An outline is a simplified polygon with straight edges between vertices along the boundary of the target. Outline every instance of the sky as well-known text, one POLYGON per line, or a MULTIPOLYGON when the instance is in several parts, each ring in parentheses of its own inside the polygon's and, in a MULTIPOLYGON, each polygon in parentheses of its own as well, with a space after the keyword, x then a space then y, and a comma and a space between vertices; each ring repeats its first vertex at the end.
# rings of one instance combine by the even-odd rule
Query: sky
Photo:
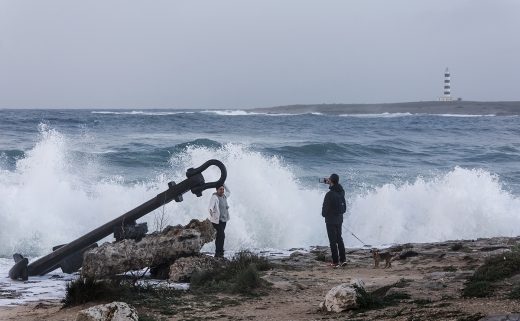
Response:
POLYGON ((341 103, 379 103, 435 100, 442 95, 444 69, 449 66, 452 77, 452 95, 466 100, 487 101, 520 100, 520 1, 516 0, 241 0, 161 0, 147 1, 125 0, 0 0, 0 108, 213 108, 236 109, 302 104, 341 103))

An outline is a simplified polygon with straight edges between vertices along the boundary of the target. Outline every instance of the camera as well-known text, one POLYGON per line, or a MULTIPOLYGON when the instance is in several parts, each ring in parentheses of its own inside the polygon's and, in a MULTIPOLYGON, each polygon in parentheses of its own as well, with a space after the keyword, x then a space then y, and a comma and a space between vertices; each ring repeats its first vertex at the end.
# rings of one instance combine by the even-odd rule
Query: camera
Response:
POLYGON ((319 182, 321 183, 328 184, 329 182, 329 178, 319 178, 319 182))

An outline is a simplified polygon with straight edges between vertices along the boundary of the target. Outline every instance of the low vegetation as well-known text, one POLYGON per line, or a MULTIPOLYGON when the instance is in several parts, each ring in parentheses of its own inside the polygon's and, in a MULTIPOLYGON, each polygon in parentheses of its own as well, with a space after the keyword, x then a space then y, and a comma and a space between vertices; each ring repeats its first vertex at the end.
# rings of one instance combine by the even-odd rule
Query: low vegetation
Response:
POLYGON ((492 295, 495 289, 495 283, 520 273, 520 247, 514 246, 512 251, 490 257, 486 260, 484 264, 477 269, 473 275, 468 280, 463 291, 463 297, 487 297, 492 295))
POLYGON ((271 268, 267 258, 254 254, 248 251, 243 251, 236 254, 225 267, 196 273, 192 275, 190 285, 193 292, 227 292, 251 295, 262 294, 256 291, 268 286, 267 282, 260 278, 259 271, 265 271, 271 268))
POLYGON ((260 295, 262 290, 268 286, 267 282, 260 278, 260 272, 271 268, 267 258, 245 251, 236 254, 223 268, 193 274, 189 291, 182 291, 141 282, 136 282, 132 279, 93 280, 80 278, 67 284, 66 289, 66 295, 63 302, 65 308, 90 302, 104 303, 117 300, 126 302, 138 308, 140 312, 140 319, 147 320, 160 320, 165 316, 181 316, 186 320, 192 320, 188 316, 192 314, 192 310, 197 309, 200 304, 206 308, 219 309, 225 306, 233 306, 239 304, 240 299, 218 297, 218 292, 235 293, 241 295, 260 295), (157 319, 157 315, 162 316, 157 319))
POLYGON ((325 253, 323 252, 317 252, 315 255, 315 260, 322 262, 326 262, 327 261, 327 257, 325 253))
POLYGON ((520 285, 516 285, 511 291, 508 296, 511 299, 520 300, 520 285))
POLYGON ((89 302, 102 301, 106 300, 107 301, 120 295, 120 291, 119 286, 115 287, 111 284, 113 282, 97 282, 91 279, 85 279, 81 278, 66 284, 66 296, 62 301, 65 307, 77 305, 89 302))
POLYGON ((356 292, 356 301, 360 310, 364 310, 377 309, 397 304, 399 301, 403 300, 410 299, 410 295, 406 293, 400 292, 395 292, 391 294, 387 295, 388 291, 392 288, 402 288, 406 286, 408 282, 403 279, 398 282, 375 290, 368 293, 364 288, 354 285, 356 292))
POLYGON ((171 297, 179 298, 181 292, 171 289, 156 287, 150 284, 136 284, 124 279, 102 280, 98 281, 80 278, 67 284, 65 297, 62 301, 66 307, 82 304, 89 302, 108 302, 116 300, 138 305, 141 301, 152 300, 155 298, 162 299, 173 298, 171 297))
POLYGON ((464 246, 463 245, 462 243, 454 243, 456 244, 451 245, 450 250, 453 251, 458 251, 462 250, 464 246))

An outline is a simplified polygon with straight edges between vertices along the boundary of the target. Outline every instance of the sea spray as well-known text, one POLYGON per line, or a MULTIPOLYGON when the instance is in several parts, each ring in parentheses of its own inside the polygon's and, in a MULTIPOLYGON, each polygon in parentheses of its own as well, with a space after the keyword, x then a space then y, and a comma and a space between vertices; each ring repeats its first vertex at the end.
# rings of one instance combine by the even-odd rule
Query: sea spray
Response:
POLYGON ((108 177, 98 181, 90 170, 97 166, 85 162, 85 158, 75 158, 68 139, 57 131, 41 125, 38 143, 26 153, 25 157, 17 161, 15 171, 2 171, 0 178, 0 194, 2 198, 0 205, 0 220, 2 224, 0 231, 0 256, 9 256, 16 251, 26 255, 32 256, 48 253, 54 245, 66 243, 122 214, 145 201, 147 196, 158 191, 154 182, 129 185, 124 185, 117 179, 108 177))
MULTIPOLYGON (((346 219, 347 227, 366 243, 374 245, 413 242, 431 242, 458 239, 471 239, 481 237, 504 236, 515 236, 520 234, 520 217, 517 210, 520 206, 520 199, 504 189, 498 177, 484 170, 456 167, 451 171, 433 178, 427 181, 419 177, 413 182, 397 185, 390 183, 377 187, 370 191, 352 196, 350 214, 346 219)), ((360 242, 347 234, 348 243, 355 244, 360 242)))
MULTIPOLYGON (((230 199, 232 221, 228 224, 226 244, 227 249, 238 249, 246 247, 267 247, 282 248, 324 243, 325 237, 321 230, 321 192, 302 187, 289 167, 276 157, 263 155, 236 144, 228 144, 220 148, 213 148, 188 145, 184 152, 171 156, 171 169, 144 182, 130 184, 118 176, 99 178, 86 169, 98 168, 95 157, 89 159, 77 158, 67 137, 55 130, 42 125, 38 142, 17 164, 15 172, 4 171, 0 180, 0 191, 4 200, 0 205, 0 218, 3 223, 0 236, 0 256, 8 256, 17 251, 32 256, 46 254, 55 245, 66 243, 103 224, 148 200, 167 188, 167 183, 171 180, 178 182, 186 178, 186 168, 199 166, 210 158, 222 159, 228 169, 228 184, 233 193, 230 199)), ((169 224, 185 224, 192 218, 203 219, 207 217, 209 199, 214 190, 206 190, 200 199, 191 193, 184 194, 184 202, 167 204, 139 220, 148 222, 150 231, 169 224)), ((203 173, 207 182, 217 180, 220 174, 216 168, 210 168, 203 173)))
MULTIPOLYGON (((169 181, 183 181, 187 168, 199 166, 209 159, 215 158, 223 161, 228 170, 228 185, 232 192, 229 200, 231 217, 226 230, 226 249, 233 250, 244 248, 286 248, 328 244, 324 223, 320 214, 323 197, 328 188, 325 184, 302 182, 301 177, 309 178, 309 170, 289 163, 282 157, 255 150, 252 146, 234 143, 211 144, 207 146, 187 143, 164 159, 165 166, 159 168, 156 173, 140 180, 130 180, 122 174, 105 175, 107 163, 103 153, 85 151, 89 156, 78 153, 78 145, 91 149, 90 141, 99 138, 76 136, 63 133, 46 125, 40 125, 36 143, 17 159, 14 167, 10 165, 0 168, 0 256, 9 256, 16 252, 31 256, 48 254, 52 246, 68 242, 130 210, 165 190, 169 181)), ((454 167, 434 177, 414 179, 404 183, 398 183, 399 177, 387 182, 371 184, 366 190, 362 174, 357 175, 361 181, 354 185, 345 177, 341 178, 350 205, 345 220, 345 226, 367 244, 376 245, 392 243, 441 241, 448 239, 473 238, 499 235, 510 236, 520 234, 519 198, 505 188, 499 177, 483 169, 454 167)), ((139 220, 148 222, 150 231, 167 224, 185 224, 192 218, 203 219, 207 217, 209 199, 214 190, 206 190, 200 198, 188 192, 181 203, 171 202, 139 220)), ((207 182, 217 180, 220 172, 211 166, 204 174, 207 182)), ((348 247, 363 245, 345 230, 344 236, 348 247)), ((211 250, 212 244, 205 248, 211 250)), ((209 136, 197 136, 202 139, 209 136)))
MULTIPOLYGON (((172 158, 173 167, 185 168, 188 164, 200 164, 208 159, 215 158, 220 160, 226 165, 228 172, 228 178, 226 182, 232 192, 229 201, 231 218, 226 228, 226 248, 237 249, 245 247, 270 248, 284 248, 324 243, 326 239, 321 214, 321 204, 324 191, 305 188, 294 175, 294 171, 279 158, 274 156, 267 156, 238 144, 227 144, 221 148, 215 149, 200 147, 188 147, 184 155, 177 158, 172 158)), ((180 207, 184 210, 183 217, 207 217, 209 197, 215 190, 209 190, 203 197, 202 201, 185 198, 187 202, 180 207)), ((218 177, 218 171, 207 171, 207 181, 215 181, 218 177)))

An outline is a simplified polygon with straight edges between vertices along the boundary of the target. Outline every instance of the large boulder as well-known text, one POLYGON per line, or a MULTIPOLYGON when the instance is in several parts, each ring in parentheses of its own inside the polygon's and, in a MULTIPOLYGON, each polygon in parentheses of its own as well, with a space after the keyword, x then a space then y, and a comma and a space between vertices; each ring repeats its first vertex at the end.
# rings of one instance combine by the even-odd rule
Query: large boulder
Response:
POLYGON ((357 308, 358 306, 356 301, 357 295, 356 291, 355 286, 359 288, 364 288, 364 284, 363 280, 353 279, 350 284, 344 283, 337 286, 333 288, 326 294, 325 299, 319 306, 320 310, 330 312, 340 312, 348 310, 357 308))
POLYGON ((112 303, 101 305, 97 305, 84 310, 79 311, 75 321, 138 321, 138 315, 136 309, 124 302, 112 302, 112 303))
POLYGON ((215 231, 208 219, 201 222, 197 220, 193 220, 185 226, 169 226, 161 232, 156 232, 146 236, 138 242, 134 240, 128 239, 113 243, 106 243, 96 248, 85 253, 83 265, 81 273, 82 277, 87 278, 98 279, 111 276, 128 271, 141 269, 152 266, 157 266, 165 264, 170 264, 178 258, 197 254, 205 243, 212 242, 215 238, 215 231))

